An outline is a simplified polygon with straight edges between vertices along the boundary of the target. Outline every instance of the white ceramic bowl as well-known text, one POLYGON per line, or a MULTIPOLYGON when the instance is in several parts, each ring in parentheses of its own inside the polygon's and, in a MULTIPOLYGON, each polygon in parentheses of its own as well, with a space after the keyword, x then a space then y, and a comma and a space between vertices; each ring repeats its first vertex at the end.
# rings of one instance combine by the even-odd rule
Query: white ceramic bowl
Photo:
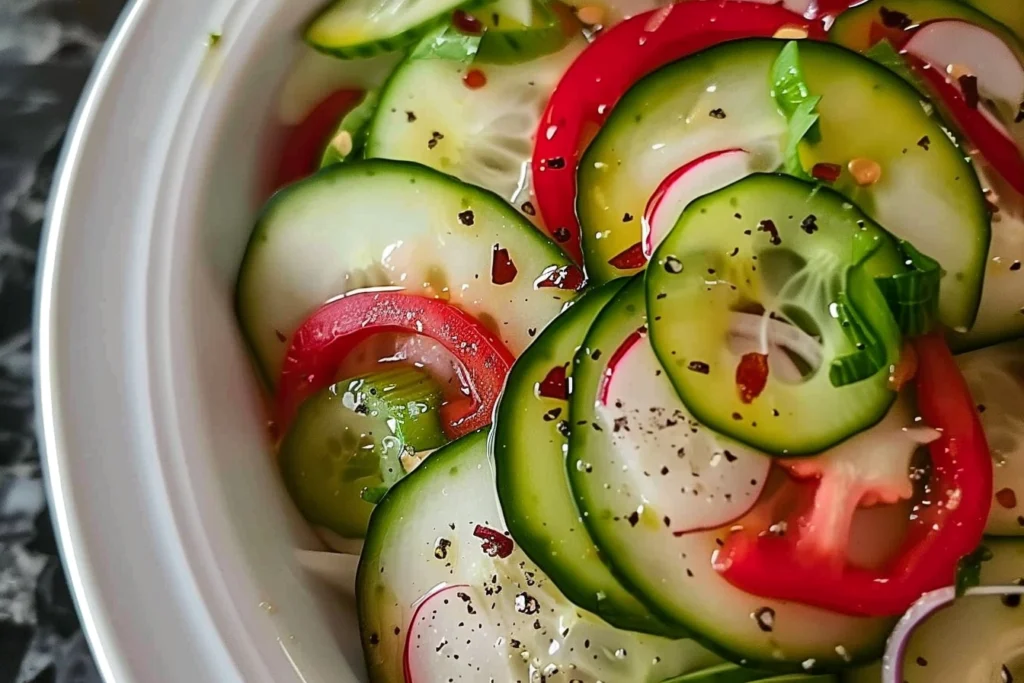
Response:
POLYGON ((272 466, 259 391, 233 312, 233 291, 237 268, 261 199, 261 177, 280 135, 272 115, 277 88, 299 49, 298 28, 321 0, 138 0, 126 12, 96 71, 70 137, 54 194, 45 242, 38 301, 39 412, 55 523, 85 629, 105 678, 113 682, 347 682, 365 679, 352 601, 302 565, 302 551, 321 547, 287 503, 272 466), (213 50, 205 44, 211 31, 224 34, 213 50))

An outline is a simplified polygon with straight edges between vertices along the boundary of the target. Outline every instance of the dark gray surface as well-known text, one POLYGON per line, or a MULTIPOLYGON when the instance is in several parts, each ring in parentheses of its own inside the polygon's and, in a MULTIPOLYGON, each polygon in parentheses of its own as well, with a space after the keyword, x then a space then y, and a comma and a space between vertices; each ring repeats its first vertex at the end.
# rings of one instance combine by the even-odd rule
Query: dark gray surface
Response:
POLYGON ((91 661, 64 578, 45 501, 34 427, 32 376, 32 302, 41 225, 50 183, 68 123, 101 45, 126 1, 122 0, 0 0, 0 683, 96 683, 100 680, 91 661))

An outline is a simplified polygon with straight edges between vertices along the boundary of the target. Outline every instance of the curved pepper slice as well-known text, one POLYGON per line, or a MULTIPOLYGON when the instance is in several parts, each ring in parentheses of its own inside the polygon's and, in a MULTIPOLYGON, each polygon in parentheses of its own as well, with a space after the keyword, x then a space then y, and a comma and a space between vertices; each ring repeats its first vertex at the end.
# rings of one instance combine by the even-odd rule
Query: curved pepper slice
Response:
POLYGON ((469 314, 447 302, 397 291, 355 293, 327 303, 306 320, 296 332, 286 355, 278 388, 276 411, 279 426, 286 429, 302 400, 335 382, 335 374, 344 359, 360 342, 378 333, 397 332, 421 334, 442 344, 462 366, 469 392, 466 400, 450 402, 440 408, 446 435, 454 439, 490 424, 494 407, 515 358, 500 340, 469 314))
MULTIPOLYGON (((899 554, 882 570, 855 567, 847 561, 845 538, 833 543, 814 536, 821 532, 807 523, 815 504, 785 524, 786 532, 780 535, 748 528, 732 533, 714 559, 715 567, 730 583, 747 592, 761 597, 792 601, 852 615, 883 616, 903 614, 922 594, 954 583, 959 560, 976 548, 984 532, 992 493, 992 463, 984 432, 968 389, 941 334, 932 333, 913 340, 918 364, 916 383, 919 410, 925 422, 939 431, 941 436, 930 444, 931 474, 925 499, 917 503, 899 554)), ((819 481, 797 485, 815 489, 815 498, 831 488, 819 481)))
POLYGON ((665 64, 722 42, 749 37, 771 37, 784 27, 807 30, 813 37, 824 37, 821 26, 777 6, 745 2, 707 0, 680 3, 634 16, 604 32, 577 58, 560 81, 542 117, 538 130, 532 163, 535 192, 544 223, 570 256, 579 262, 582 257, 575 203, 577 194, 576 171, 580 156, 618 101, 635 82, 665 64))

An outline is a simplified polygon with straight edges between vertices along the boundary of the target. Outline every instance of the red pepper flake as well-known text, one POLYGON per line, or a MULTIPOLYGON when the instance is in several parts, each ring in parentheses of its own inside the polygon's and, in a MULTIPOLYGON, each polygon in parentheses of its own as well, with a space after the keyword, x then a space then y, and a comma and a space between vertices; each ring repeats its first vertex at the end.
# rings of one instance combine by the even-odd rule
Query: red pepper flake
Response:
POLYGON ((928 151, 930 147, 930 140, 929 136, 925 135, 916 144, 926 151, 928 151))
POLYGON ((964 97, 965 103, 972 109, 977 109, 980 99, 977 78, 975 75, 965 74, 958 78, 959 85, 964 97))
POLYGON ((1012 271, 1020 271, 1022 266, 1020 260, 1016 260, 1011 264, 1010 269, 1012 271))
POLYGON ((556 241, 563 243, 567 242, 570 238, 571 234, 568 228, 563 226, 558 228, 554 231, 553 235, 556 241))
POLYGON ((879 11, 879 15, 884 26, 890 28, 894 28, 906 30, 911 27, 913 23, 910 17, 905 13, 889 9, 883 6, 879 11))
POLYGON ((759 353, 754 352, 743 355, 737 367, 735 377, 736 384, 742 403, 749 404, 761 395, 766 386, 769 374, 768 355, 759 353))
POLYGON ((562 412, 562 408, 557 407, 550 410, 543 416, 543 420, 548 422, 556 420, 560 416, 562 412))
POLYGON ((709 117, 720 120, 725 119, 727 116, 724 110, 720 108, 714 108, 709 113, 709 117))
POLYGON ((471 35, 481 35, 484 31, 484 26, 477 18, 462 10, 456 10, 453 14, 452 19, 452 23, 460 32, 471 35))
POLYGON ((546 168, 554 170, 558 170, 566 168, 566 160, 562 157, 555 157, 546 160, 546 168))
POLYGON ((535 288, 554 288, 574 291, 578 290, 585 284, 586 280, 582 270, 578 267, 574 265, 568 265, 559 267, 552 266, 545 270, 535 283, 535 288))
POLYGON ((514 544, 511 538, 493 529, 480 525, 476 525, 473 535, 483 540, 482 549, 487 555, 504 559, 510 556, 514 549, 514 544))
POLYGON ((638 242, 609 260, 609 264, 618 269, 623 270, 627 270, 643 268, 647 262, 643 252, 642 244, 638 242))
POLYGON ((1013 509, 1017 507, 1017 498, 1014 490, 1009 488, 1004 488, 995 493, 995 499, 1001 507, 1008 509, 1013 509))
POLYGON ((541 397, 560 400, 568 400, 569 396, 567 370, 568 364, 552 368, 541 382, 537 386, 537 394, 541 397))
POLYGON ((781 244, 781 237, 780 237, 776 226, 771 219, 763 219, 758 225, 757 230, 760 232, 766 232, 769 236, 769 242, 773 245, 777 245, 781 244))
POLYGON ((518 274, 518 270, 511 258, 507 249, 501 248, 499 244, 495 244, 493 249, 491 275, 492 283, 496 285, 504 285, 513 282, 518 274))
POLYGON ((521 209, 526 215, 532 216, 536 216, 536 209, 532 202, 527 201, 522 204, 521 209))
POLYGON ((480 69, 471 69, 463 76, 463 82, 466 87, 472 90, 477 90, 483 88, 487 83, 487 77, 480 69))
POLYGON ((631 527, 635 527, 639 521, 639 513, 634 510, 628 517, 627 519, 631 527))
POLYGON ((475 222, 475 216, 473 210, 466 210, 459 213, 458 217, 461 223, 466 226, 473 226, 475 222))
POLYGON ((1024 102, 1022 102, 1019 107, 1018 111, 1014 119, 1014 123, 1019 123, 1024 122, 1024 102))
POLYGON ((275 329, 275 335, 279 342, 283 343, 287 341, 287 337, 280 331, 275 329))
POLYGON ((842 166, 838 164, 826 163, 816 163, 812 168, 811 175, 816 179, 829 183, 834 183, 840 178, 842 171, 842 166))

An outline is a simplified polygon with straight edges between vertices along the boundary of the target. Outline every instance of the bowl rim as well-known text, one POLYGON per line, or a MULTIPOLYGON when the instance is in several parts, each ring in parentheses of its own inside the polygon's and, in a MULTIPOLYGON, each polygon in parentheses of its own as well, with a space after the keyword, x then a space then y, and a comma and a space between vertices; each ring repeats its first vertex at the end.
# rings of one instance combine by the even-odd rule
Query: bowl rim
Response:
POLYGON ((189 52, 197 31, 269 3, 252 0, 176 0, 175 4, 148 0, 129 0, 100 54, 69 127, 51 191, 42 235, 35 293, 34 350, 36 426, 52 522, 71 591, 100 675, 107 681, 274 681, 300 677, 287 663, 287 648, 262 653, 227 597, 214 603, 207 599, 218 587, 208 559, 192 557, 197 539, 169 503, 181 484, 167 480, 151 403, 158 392, 149 387, 150 349, 146 347, 146 294, 124 291, 145 270, 149 232, 129 230, 129 222, 112 227, 90 259, 72 248, 82 237, 90 215, 134 218, 154 190, 152 180, 164 174, 153 151, 176 137, 175 109, 187 106, 198 74, 189 69, 204 61, 189 52), (147 74, 144 49, 154 32, 167 41, 161 48, 182 60, 164 66, 167 82, 187 86, 176 91, 170 85, 146 106, 158 109, 150 134, 130 143, 120 158, 105 127, 138 123, 131 113, 149 111, 139 103, 119 99, 122 85, 130 92, 147 74), (96 183, 96 175, 125 160, 117 173, 129 194, 110 192, 111 179, 96 183), (81 312, 83 289, 103 297, 95 311, 81 312), (109 349, 118 364, 112 373, 103 351, 109 349), (123 446, 120 451, 90 451, 108 445, 123 446), (112 276, 101 267, 116 257, 112 276), (97 159, 96 151, 111 153, 111 159, 97 159), (117 479, 102 477, 119 468, 117 479), (133 180, 141 195, 130 195, 133 180), (76 399, 82 394, 91 399, 84 405, 76 399), (100 202, 89 193, 98 186, 100 202), (141 451, 155 457, 132 458, 141 451), (139 255, 142 269, 130 261, 139 255), (126 411, 133 399, 141 405, 126 411), (86 331, 81 339, 67 334, 86 331), (119 551, 130 547, 135 557, 119 551), (87 367, 98 360, 104 367, 87 367))
POLYGON ((72 511, 67 501, 63 462, 68 453, 65 443, 66 429, 55 403, 53 378, 56 372, 54 357, 54 332, 50 312, 55 307, 57 267, 62 235, 68 224, 67 206, 71 189, 82 162, 82 147, 95 119, 100 102, 107 92, 129 36, 139 23, 148 0, 128 0, 99 54, 69 124, 53 181, 44 219, 39 252, 41 259, 36 275, 33 330, 36 430, 51 519, 57 538, 58 547, 81 624, 100 674, 105 681, 126 681, 116 640, 108 630, 109 616, 105 607, 90 593, 87 563, 72 524, 72 511))

